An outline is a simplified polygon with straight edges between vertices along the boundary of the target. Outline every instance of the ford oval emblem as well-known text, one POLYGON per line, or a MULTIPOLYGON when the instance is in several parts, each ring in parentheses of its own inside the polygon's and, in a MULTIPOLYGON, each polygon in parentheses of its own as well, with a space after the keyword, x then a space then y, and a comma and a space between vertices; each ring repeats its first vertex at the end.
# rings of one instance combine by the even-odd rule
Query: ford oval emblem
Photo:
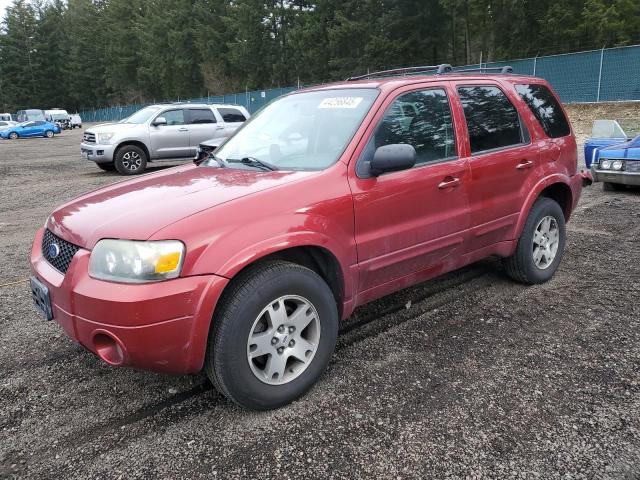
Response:
POLYGON ((60 253, 60 248, 58 244, 56 243, 52 243, 48 248, 48 254, 51 259, 54 259, 58 257, 60 253))

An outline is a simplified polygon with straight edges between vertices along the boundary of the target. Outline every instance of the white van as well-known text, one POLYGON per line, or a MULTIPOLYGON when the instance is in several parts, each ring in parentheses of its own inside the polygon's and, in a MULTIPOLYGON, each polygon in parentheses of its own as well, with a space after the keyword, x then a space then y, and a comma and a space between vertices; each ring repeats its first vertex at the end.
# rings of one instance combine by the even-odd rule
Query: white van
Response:
POLYGON ((9 113, 0 113, 0 121, 11 121, 13 120, 11 114, 9 113))
POLYGON ((60 109, 52 109, 50 110, 45 110, 45 120, 53 123, 57 122, 62 123, 68 123, 70 119, 70 116, 66 110, 60 109))

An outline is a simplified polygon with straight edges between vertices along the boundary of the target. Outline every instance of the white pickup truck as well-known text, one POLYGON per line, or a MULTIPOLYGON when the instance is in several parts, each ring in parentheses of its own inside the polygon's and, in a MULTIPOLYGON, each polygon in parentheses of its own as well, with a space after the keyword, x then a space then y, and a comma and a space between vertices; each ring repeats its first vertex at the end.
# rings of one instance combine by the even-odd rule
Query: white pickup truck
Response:
POLYGON ((219 138, 221 143, 236 130, 251 116, 243 106, 231 105, 184 104, 185 103, 153 105, 144 108, 118 123, 101 124, 87 129, 84 133, 81 145, 81 152, 84 158, 93 161, 103 170, 115 170, 124 175, 131 175, 143 172, 149 162, 195 159, 199 143, 212 138, 219 138))

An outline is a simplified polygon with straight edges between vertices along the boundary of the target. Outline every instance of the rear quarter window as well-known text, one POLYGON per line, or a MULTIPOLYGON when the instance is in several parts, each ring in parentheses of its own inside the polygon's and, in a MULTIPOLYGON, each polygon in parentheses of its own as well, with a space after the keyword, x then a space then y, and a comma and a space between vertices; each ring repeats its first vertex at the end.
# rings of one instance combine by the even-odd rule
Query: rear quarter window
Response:
POLYGON ((225 122, 232 123, 243 122, 247 120, 240 110, 232 108, 218 108, 218 111, 222 117, 225 122))
POLYGON ((571 131, 569 123, 559 103, 556 98, 546 86, 537 84, 520 84, 515 86, 517 91, 539 122, 546 134, 551 138, 557 138, 569 135, 571 131))

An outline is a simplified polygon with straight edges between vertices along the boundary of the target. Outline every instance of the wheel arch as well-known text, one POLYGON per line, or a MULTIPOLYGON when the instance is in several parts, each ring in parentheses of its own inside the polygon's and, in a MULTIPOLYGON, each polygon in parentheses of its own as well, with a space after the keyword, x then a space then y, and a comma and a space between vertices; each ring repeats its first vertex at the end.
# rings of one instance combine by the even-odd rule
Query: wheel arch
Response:
POLYGON ((568 177, 558 174, 544 179, 536 185, 527 198, 520 214, 516 228, 515 234, 515 239, 519 238, 522 233, 526 220, 535 201, 542 197, 549 198, 557 202, 560 206, 563 212, 566 222, 569 222, 573 207, 573 194, 568 177))
POLYGON ((120 149, 126 146, 132 145, 142 149, 147 157, 147 161, 150 161, 151 159, 149 150, 147 146, 144 142, 137 140, 125 140, 118 144, 114 151, 114 161, 116 158, 117 154, 120 149))

